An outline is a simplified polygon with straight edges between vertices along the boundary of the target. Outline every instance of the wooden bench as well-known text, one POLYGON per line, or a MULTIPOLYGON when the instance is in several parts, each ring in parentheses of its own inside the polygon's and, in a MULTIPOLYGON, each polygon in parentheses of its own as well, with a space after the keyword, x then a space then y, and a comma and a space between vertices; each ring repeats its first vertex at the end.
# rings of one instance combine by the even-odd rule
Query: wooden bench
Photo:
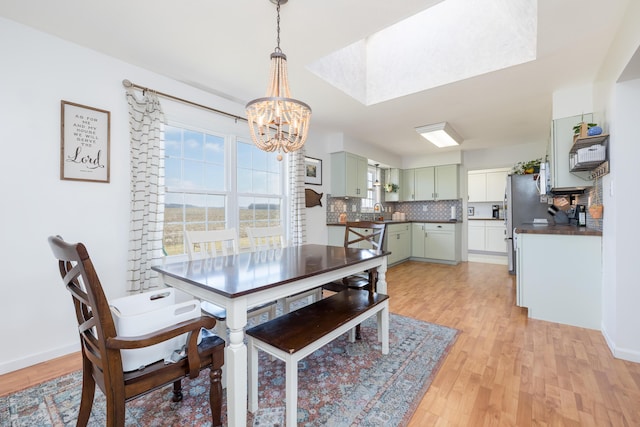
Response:
POLYGON ((389 354, 389 323, 388 296, 371 292, 366 290, 348 289, 247 330, 249 353, 249 409, 253 414, 258 408, 258 349, 284 361, 286 366, 286 425, 291 427, 297 424, 298 361, 307 356, 344 333, 349 332, 349 341, 355 342, 354 326, 377 313, 378 340, 382 342, 382 354, 389 354))

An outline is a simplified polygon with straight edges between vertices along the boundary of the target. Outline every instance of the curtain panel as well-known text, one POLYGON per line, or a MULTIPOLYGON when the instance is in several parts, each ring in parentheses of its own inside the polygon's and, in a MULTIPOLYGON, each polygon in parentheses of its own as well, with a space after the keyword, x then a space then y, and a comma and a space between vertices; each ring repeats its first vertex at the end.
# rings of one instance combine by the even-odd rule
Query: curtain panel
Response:
POLYGON ((130 88, 126 95, 129 106, 130 146, 130 216, 127 285, 127 291, 143 291, 157 285, 157 273, 151 270, 151 266, 160 263, 163 256, 164 188, 164 115, 157 95, 151 91, 145 91, 141 100, 136 97, 134 90, 130 88))
POLYGON ((306 212, 304 180, 305 180, 305 167, 304 163, 305 153, 304 148, 295 152, 289 153, 289 173, 288 173, 290 201, 289 206, 289 234, 292 246, 297 246, 306 243, 306 212))

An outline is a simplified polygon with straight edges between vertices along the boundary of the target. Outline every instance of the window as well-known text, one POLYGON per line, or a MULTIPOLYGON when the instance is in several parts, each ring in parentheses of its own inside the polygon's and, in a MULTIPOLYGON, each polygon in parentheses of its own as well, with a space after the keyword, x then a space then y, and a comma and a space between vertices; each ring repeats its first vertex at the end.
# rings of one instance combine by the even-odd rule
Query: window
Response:
POLYGON ((369 213, 374 211, 374 206, 379 200, 379 194, 378 187, 374 187, 374 183, 376 179, 376 168, 369 166, 367 169, 367 194, 366 198, 361 198, 361 212, 369 213))
POLYGON ((235 135, 217 133, 210 131, 191 129, 181 125, 166 125, 165 133, 165 209, 163 241, 165 252, 169 255, 185 254, 185 231, 190 230, 214 230, 234 227, 238 231, 241 249, 250 248, 245 227, 275 225, 281 224, 281 208, 283 204, 283 162, 278 162, 275 154, 261 151, 251 143, 238 140, 235 135))

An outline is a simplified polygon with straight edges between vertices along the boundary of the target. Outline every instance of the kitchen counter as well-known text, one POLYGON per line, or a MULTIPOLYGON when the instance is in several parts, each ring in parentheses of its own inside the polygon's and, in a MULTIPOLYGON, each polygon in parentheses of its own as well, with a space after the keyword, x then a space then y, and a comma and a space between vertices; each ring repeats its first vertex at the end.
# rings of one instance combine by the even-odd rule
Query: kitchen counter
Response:
MULTIPOLYGON (((450 224, 461 223, 461 221, 455 220, 457 221, 447 220, 425 220, 419 219, 421 220, 407 220, 401 221, 395 220, 373 221, 371 222, 378 223, 390 224, 413 223, 445 223, 450 224)), ((332 223, 327 223, 326 226, 344 226, 345 223, 334 222, 332 223)))
POLYGON ((584 227, 580 227, 572 225, 534 225, 521 225, 515 229, 515 233, 524 234, 539 234, 562 235, 589 236, 602 236, 602 231, 584 227))
POLYGON ((486 218, 476 217, 468 217, 467 219, 470 221, 480 220, 485 221, 498 221, 503 222, 506 220, 503 218, 496 218, 490 217, 486 218))

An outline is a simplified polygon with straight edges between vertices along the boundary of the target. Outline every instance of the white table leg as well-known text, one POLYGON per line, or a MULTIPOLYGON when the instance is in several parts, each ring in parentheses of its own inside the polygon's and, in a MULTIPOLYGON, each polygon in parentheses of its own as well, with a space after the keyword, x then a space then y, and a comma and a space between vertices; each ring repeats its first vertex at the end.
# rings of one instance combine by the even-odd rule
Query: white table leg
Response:
POLYGON ((378 277, 376 288, 377 293, 387 294, 387 284, 386 280, 387 262, 387 258, 385 255, 381 264, 377 269, 378 277))
POLYGON ((226 348, 225 357, 225 364, 227 368, 227 414, 229 427, 245 427, 247 414, 247 372, 248 368, 247 363, 247 348, 244 342, 244 328, 247 323, 247 311, 246 300, 241 298, 234 300, 227 308, 227 324, 229 328, 229 343, 226 348))

